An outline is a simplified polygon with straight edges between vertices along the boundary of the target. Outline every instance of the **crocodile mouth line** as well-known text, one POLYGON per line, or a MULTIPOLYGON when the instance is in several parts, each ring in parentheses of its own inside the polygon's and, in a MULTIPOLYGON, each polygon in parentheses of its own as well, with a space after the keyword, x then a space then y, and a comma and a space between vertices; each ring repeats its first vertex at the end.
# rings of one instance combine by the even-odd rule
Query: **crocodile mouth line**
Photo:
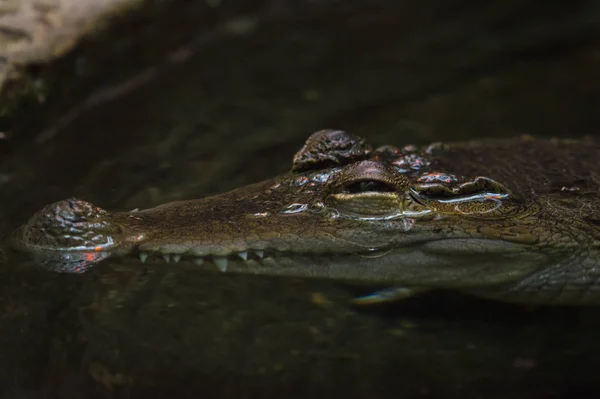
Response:
POLYGON ((195 255, 155 252, 143 251, 138 251, 137 256, 143 264, 144 263, 158 259, 162 259, 166 263, 177 263, 181 261, 191 262, 197 265, 202 265, 208 262, 212 262, 220 271, 225 272, 232 261, 242 261, 246 263, 253 260, 259 262, 267 258, 272 258, 282 252, 275 251, 253 250, 250 249, 225 255, 195 255))
POLYGON ((165 253, 157 251, 137 251, 136 255, 142 263, 174 263, 185 262, 192 263, 199 266, 213 265, 222 272, 226 272, 231 264, 240 265, 243 267, 252 267, 252 265, 257 263, 262 266, 268 266, 265 262, 281 260, 282 259, 297 259, 312 260, 316 263, 315 259, 328 259, 346 256, 358 256, 364 258, 375 258, 387 255, 394 250, 400 250, 403 248, 382 248, 368 251, 359 251, 344 253, 335 253, 325 252, 321 253, 313 252, 298 252, 274 250, 263 250, 249 249, 242 251, 221 255, 208 254, 204 255, 165 253))

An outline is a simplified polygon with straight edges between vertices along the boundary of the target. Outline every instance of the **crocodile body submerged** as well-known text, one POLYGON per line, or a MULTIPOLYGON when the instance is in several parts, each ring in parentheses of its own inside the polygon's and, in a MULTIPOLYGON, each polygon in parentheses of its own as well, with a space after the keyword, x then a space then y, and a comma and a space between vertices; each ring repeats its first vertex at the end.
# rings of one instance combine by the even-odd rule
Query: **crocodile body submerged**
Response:
POLYGON ((438 143, 420 149, 414 146, 371 148, 363 139, 343 131, 325 130, 313 134, 294 158, 291 172, 271 179, 207 198, 165 204, 151 209, 128 212, 110 212, 81 200, 69 199, 46 206, 11 236, 14 248, 31 253, 39 262, 57 271, 82 272, 108 257, 137 256, 144 262, 177 262, 229 272, 335 279, 394 287, 357 300, 364 303, 404 297, 432 289, 449 289, 510 302, 549 304, 600 304, 600 147, 591 141, 543 140, 524 137, 507 140, 477 141, 447 145, 438 143))

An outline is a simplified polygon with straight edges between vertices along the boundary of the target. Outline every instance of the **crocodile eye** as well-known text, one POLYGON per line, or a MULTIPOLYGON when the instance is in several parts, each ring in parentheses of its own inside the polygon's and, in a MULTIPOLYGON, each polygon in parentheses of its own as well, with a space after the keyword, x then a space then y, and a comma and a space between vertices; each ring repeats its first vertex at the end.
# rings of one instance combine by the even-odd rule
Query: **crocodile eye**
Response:
POLYGON ((329 194, 334 194, 338 193, 343 194, 353 195, 385 193, 393 193, 401 191, 408 183, 406 178, 385 164, 373 161, 361 161, 345 167, 328 186, 327 190, 329 194))
POLYGON ((368 161, 362 161, 345 167, 327 186, 325 190, 325 202, 340 214, 351 217, 364 218, 382 218, 391 217, 402 212, 405 207, 405 192, 408 185, 407 178, 382 162, 368 161))
POLYGON ((354 194, 372 192, 395 192, 396 190, 394 187, 387 183, 375 180, 364 180, 360 181, 351 183, 343 188, 343 193, 354 194))

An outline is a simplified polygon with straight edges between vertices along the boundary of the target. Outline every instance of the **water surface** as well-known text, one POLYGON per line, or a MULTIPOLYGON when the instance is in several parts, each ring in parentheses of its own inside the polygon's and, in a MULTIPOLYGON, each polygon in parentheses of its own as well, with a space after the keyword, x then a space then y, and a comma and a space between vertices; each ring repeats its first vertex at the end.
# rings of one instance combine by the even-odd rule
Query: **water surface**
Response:
MULTIPOLYGON (((594 4, 548 5, 543 8, 515 1, 486 5, 468 1, 448 3, 430 0, 416 3, 351 1, 279 18, 250 17, 242 34, 211 36, 183 47, 189 51, 182 62, 164 62, 128 72, 108 84, 116 86, 142 76, 141 83, 68 119, 69 109, 43 113, 44 123, 17 120, 11 125, 14 139, 0 144, 0 236, 5 235, 41 206, 74 195, 115 211, 150 207, 168 201, 198 197, 237 187, 290 169, 292 156, 311 132, 328 127, 350 130, 377 144, 425 144, 433 141, 520 135, 576 137, 597 132, 600 125, 600 31, 592 21, 600 14, 594 4)), ((82 276, 49 274, 5 250, 0 278, 0 385, 8 397, 73 397, 74 393, 91 397, 152 397, 200 394, 216 397, 377 397, 512 398, 585 397, 598 387, 600 311, 594 308, 534 308, 490 302, 446 293, 432 294, 394 305, 362 310, 349 306, 347 301, 362 288, 327 282, 196 273, 193 268, 164 265, 143 268, 136 262, 109 262, 82 276)))

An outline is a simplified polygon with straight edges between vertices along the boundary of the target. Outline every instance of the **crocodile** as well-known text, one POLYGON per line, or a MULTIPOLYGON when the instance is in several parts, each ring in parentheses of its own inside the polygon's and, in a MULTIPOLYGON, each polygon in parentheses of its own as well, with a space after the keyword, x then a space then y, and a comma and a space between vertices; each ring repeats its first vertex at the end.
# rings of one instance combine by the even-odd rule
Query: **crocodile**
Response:
POLYGON ((373 293, 354 299, 360 305, 407 298, 431 290, 450 290, 496 300, 528 304, 558 304, 571 305, 600 304, 600 169, 598 161, 600 147, 592 140, 542 139, 526 136, 417 146, 413 145, 373 147, 360 137, 341 130, 322 130, 312 134, 294 156, 290 173, 206 198, 173 202, 148 209, 114 213, 74 197, 45 206, 12 234, 11 241, 14 248, 31 254, 37 262, 54 271, 82 273, 109 257, 137 257, 143 263, 171 263, 206 270, 249 274, 331 279, 374 286, 373 293))

